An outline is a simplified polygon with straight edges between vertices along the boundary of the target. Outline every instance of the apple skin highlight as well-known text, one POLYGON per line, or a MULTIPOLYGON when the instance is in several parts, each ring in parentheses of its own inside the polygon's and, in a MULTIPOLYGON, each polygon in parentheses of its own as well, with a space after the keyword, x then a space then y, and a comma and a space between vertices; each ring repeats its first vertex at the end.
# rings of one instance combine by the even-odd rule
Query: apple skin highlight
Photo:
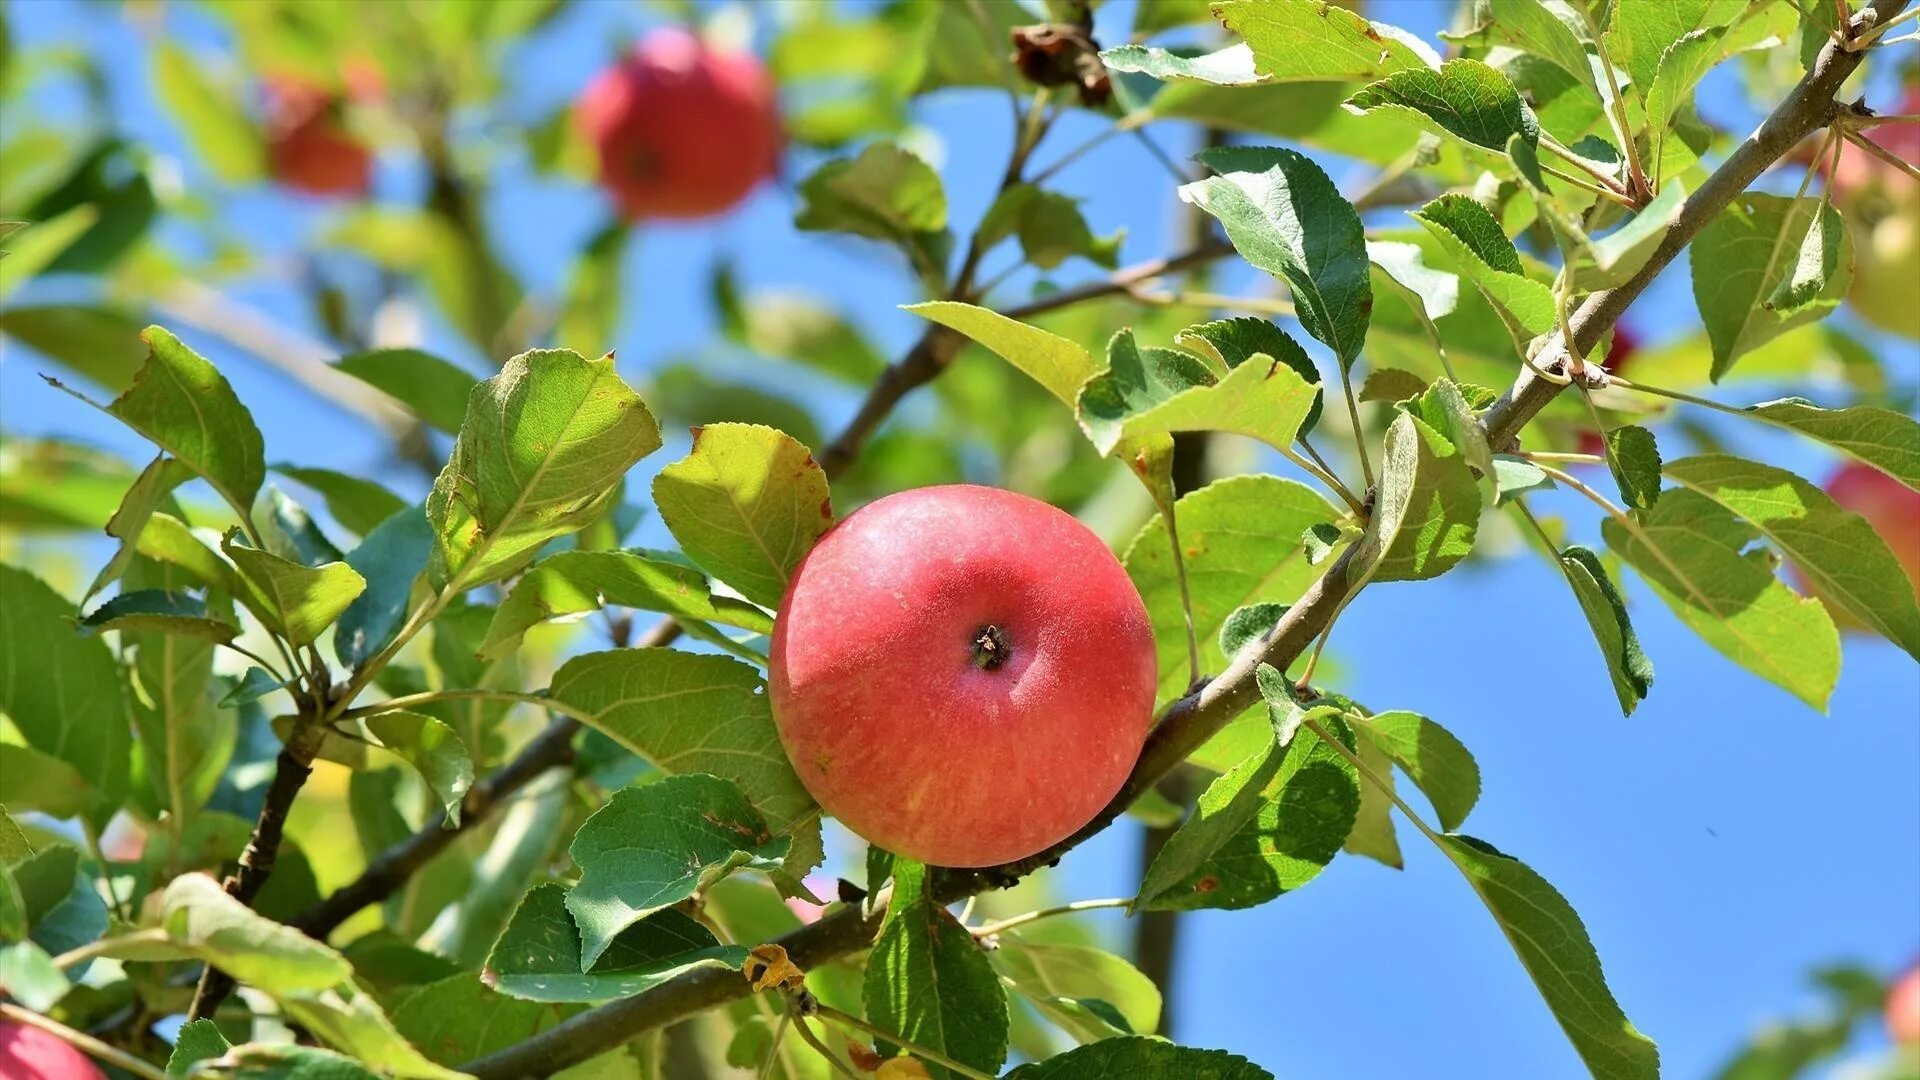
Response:
POLYGON ((1098 537, 1067 513, 1035 499, 985 486, 951 485, 905 491, 864 506, 821 538, 792 577, 775 624, 770 650, 770 694, 779 734, 799 776, 822 806, 856 833, 891 852, 934 865, 978 867, 1014 861, 1044 850, 1090 822, 1124 784, 1152 723, 1158 665, 1147 610, 1119 562, 1098 537))

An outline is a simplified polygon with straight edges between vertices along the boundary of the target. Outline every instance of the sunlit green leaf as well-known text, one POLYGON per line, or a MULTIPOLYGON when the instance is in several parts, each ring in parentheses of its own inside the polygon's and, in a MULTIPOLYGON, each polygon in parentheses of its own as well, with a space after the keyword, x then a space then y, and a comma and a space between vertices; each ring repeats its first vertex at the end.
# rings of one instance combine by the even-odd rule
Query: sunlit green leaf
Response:
POLYGON ((343 561, 310 568, 240 543, 237 536, 230 534, 221 547, 238 571, 249 607, 274 631, 296 645, 309 645, 328 627, 332 625, 364 589, 367 581, 343 561))
POLYGON ((1481 498, 1461 452, 1432 427, 1410 413, 1402 412, 1393 422, 1386 435, 1380 466, 1379 495, 1356 556, 1359 567, 1371 567, 1375 581, 1418 580, 1437 576, 1452 568, 1471 551, 1477 532, 1481 498))
POLYGON ((1364 737, 1382 749, 1430 800, 1444 829, 1457 829, 1477 802, 1481 786, 1479 767, 1469 751, 1448 730, 1425 716, 1405 711, 1390 711, 1357 718, 1352 722, 1364 737))
POLYGON ((598 964, 587 970, 581 962, 580 934, 566 905, 567 891, 557 884, 543 884, 528 892, 487 959, 486 970, 493 974, 495 989, 513 997, 536 1001, 583 1002, 604 1001, 640 993, 697 967, 739 968, 746 958, 746 948, 738 945, 721 945, 707 927, 678 911, 663 911, 630 927, 605 950, 598 964))
POLYGON ((581 528, 602 513, 628 468, 661 445, 657 424, 637 395, 617 376, 611 355, 592 361, 565 350, 534 350, 510 359, 499 375, 474 387, 450 461, 437 479, 425 507, 438 537, 428 574, 435 586, 468 588, 494 581, 520 568, 549 540, 581 528))
POLYGON ((1159 1027, 1162 1003, 1160 990, 1130 962, 1101 949, 1083 945, 1031 943, 1015 935, 1004 935, 991 955, 994 967, 1047 1018, 1083 1044, 1114 1036, 1156 1032, 1159 1027))
MULTIPOLYGON (((1009 1022, 1005 994, 989 958, 973 934, 927 893, 927 868, 916 863, 896 859, 892 899, 883 928, 868 957, 863 993, 868 1020, 875 1026, 979 1070, 996 1074, 1007 1054, 1009 1022)), ((934 1080, 947 1080, 958 1075, 943 1066, 923 1061, 934 1080)), ((882 1039, 882 1054, 890 1052, 882 1039)))
POLYGON ((1798 597, 1776 577, 1766 553, 1747 550, 1761 533, 1706 497, 1692 490, 1670 490, 1649 510, 1632 512, 1634 526, 1630 528, 1611 518, 1602 523, 1607 545, 1628 562, 1690 628, 1724 655, 1818 709, 1823 709, 1840 673, 1839 639, 1829 615, 1817 600, 1798 597))
POLYGON ((122 680, 112 655, 101 638, 82 635, 73 624, 74 606, 29 572, 0 564, 0 656, 0 707, 30 746, 68 764, 110 801, 125 791, 128 773, 128 742, 122 680))
POLYGON ((758 608, 731 597, 712 595, 706 577, 687 566, 629 551, 559 552, 537 563, 513 587, 496 609, 480 653, 496 656, 516 647, 527 630, 538 623, 565 615, 598 610, 605 605, 635 608, 719 623, 770 634, 773 619, 758 608))
POLYGON ((1556 561, 1567 578, 1605 659, 1612 684, 1624 716, 1630 715, 1639 702, 1648 695, 1653 679, 1653 666, 1643 651, 1628 616, 1625 600, 1599 556, 1588 548, 1575 545, 1558 552, 1556 561))
POLYGON ((334 365, 337 369, 383 391, 402 403, 428 424, 448 433, 457 433, 461 428, 472 392, 478 381, 473 375, 443 359, 416 349, 381 349, 344 356, 334 365))
POLYGON ((661 516, 689 558, 757 604, 777 607, 789 578, 816 539, 834 523, 825 474, 804 446, 778 430, 755 425, 714 424, 696 430, 690 455, 660 471, 652 488, 661 516))
POLYGON ((1245 40, 1253 52, 1256 71, 1273 80, 1372 80, 1403 70, 1437 67, 1439 62, 1429 46, 1415 36, 1382 23, 1373 23, 1347 9, 1310 0, 1222 0, 1212 5, 1215 17, 1245 40))
POLYGON ((1750 191, 1739 196, 1702 230, 1690 248, 1694 296, 1714 351, 1713 379, 1719 380, 1743 354, 1792 327, 1824 317, 1843 301, 1851 284, 1853 258, 1845 227, 1837 211, 1810 198, 1798 200, 1750 191), (1831 268, 1815 289, 1790 285, 1800 261, 1795 254, 1812 223, 1816 211, 1833 219, 1822 224, 1822 241, 1817 254, 1821 269, 1831 268), (1795 302, 1787 309, 1775 309, 1769 301, 1784 285, 1795 302), (1829 253, 1824 237, 1832 236, 1836 247, 1829 253))

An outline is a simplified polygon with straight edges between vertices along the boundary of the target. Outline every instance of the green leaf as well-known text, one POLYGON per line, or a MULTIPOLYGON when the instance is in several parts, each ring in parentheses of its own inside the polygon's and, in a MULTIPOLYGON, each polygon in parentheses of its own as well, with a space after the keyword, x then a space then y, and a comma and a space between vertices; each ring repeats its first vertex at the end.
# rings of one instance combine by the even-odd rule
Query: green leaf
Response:
POLYGON ((343 357, 334 365, 338 370, 383 391, 403 404, 424 422, 447 433, 459 433, 472 395, 479 381, 473 375, 445 360, 419 350, 402 348, 373 350, 343 357))
POLYGON ((764 612, 735 598, 711 595, 706 577, 690 567, 628 551, 559 552, 536 563, 513 587, 494 612, 480 655, 495 658, 517 648, 526 631, 539 623, 565 615, 598 610, 609 604, 734 626, 764 634, 772 631, 772 619, 764 612))
POLYGON ((264 173, 266 153, 260 134, 241 105, 238 88, 214 83, 206 58, 193 56, 171 41, 157 41, 149 60, 155 94, 182 130, 190 144, 215 178, 224 183, 238 185, 254 182, 264 173))
POLYGON ((1361 89, 1348 99, 1348 106, 1362 113, 1383 111, 1400 116, 1437 135, 1456 138, 1481 149, 1504 155, 1510 139, 1517 135, 1529 150, 1538 144, 1539 132, 1537 120, 1507 76, 1477 60, 1460 58, 1446 61, 1438 70, 1420 69, 1399 71, 1361 89))
POLYGON ((140 321, 114 308, 69 304, 14 306, 0 313, 0 331, 33 351, 64 366, 108 391, 116 394, 131 386, 141 367, 146 351, 142 345, 140 321))
MULTIPOLYGON (((899 858, 895 861, 894 892, 883 928, 868 957, 863 992, 867 1018, 874 1026, 981 1071, 997 1073, 1008 1052, 1009 1017, 1005 995, 990 959, 972 933, 927 893, 927 868, 899 858)), ((923 1061, 934 1080, 947 1080, 957 1074, 942 1066, 923 1061)), ((883 1040, 881 1053, 890 1053, 883 1040)))
POLYGON ((390 711, 367 717, 363 723, 381 746, 400 758, 416 770, 447 814, 449 822, 458 825, 463 798, 473 782, 473 767, 469 749, 453 729, 438 719, 407 711, 390 711))
MULTIPOLYGON (((1318 384, 1322 381, 1318 368, 1293 339, 1278 327, 1264 318, 1244 316, 1190 326, 1176 333, 1175 344, 1199 354, 1212 365, 1217 364, 1216 373, 1230 372, 1255 355, 1264 355, 1270 362, 1276 360, 1289 366, 1307 383, 1318 384)), ((1321 416, 1322 402, 1317 395, 1300 429, 1304 433, 1312 431, 1321 416)))
POLYGON ((1040 1062, 1025 1064, 1008 1075, 1007 1080, 1186 1080, 1274 1080, 1270 1072, 1226 1051, 1197 1049, 1179 1046, 1158 1038, 1138 1035, 1104 1040, 1074 1049, 1040 1062))
MULTIPOLYGON (((1149 909, 1244 908, 1266 902, 1309 883, 1343 847, 1354 826, 1361 802, 1357 774, 1351 762, 1312 732, 1302 730, 1283 745, 1277 740, 1210 784, 1187 822, 1167 841, 1147 872, 1135 905, 1149 909)), ((1336 737, 1351 740, 1351 734, 1329 711, 1324 720, 1336 737)))
POLYGON ((1215 378, 1202 361, 1185 351, 1150 347, 1143 349, 1137 346, 1131 329, 1122 329, 1112 337, 1108 350, 1108 367, 1087 381, 1074 405, 1081 425, 1102 455, 1109 455, 1130 436, 1155 434, 1153 430, 1128 431, 1128 420, 1148 413, 1190 389, 1209 387, 1215 378))
POLYGON ((1369 324, 1372 296, 1364 231, 1358 215, 1319 166, 1297 152, 1281 148, 1219 147, 1203 151, 1197 159, 1220 175, 1180 187, 1181 198, 1220 220, 1235 248, 1249 263, 1284 280, 1293 294, 1299 320, 1308 333, 1334 350, 1344 369, 1350 368, 1359 354, 1369 324))
POLYGON ((110 630, 184 635, 224 644, 238 635, 239 627, 208 616, 205 602, 186 593, 178 593, 157 589, 124 591, 98 606, 80 621, 81 629, 95 633, 110 630))
POLYGON ((1607 544, 1627 561, 1691 629, 1729 658, 1822 711, 1839 675, 1839 637, 1827 612, 1817 600, 1798 597, 1776 576, 1765 552, 1747 552, 1760 533, 1705 496, 1690 490, 1671 490, 1650 510, 1632 512, 1633 529, 1611 518, 1602 523, 1607 544))
POLYGON ((1584 85, 1584 89, 1596 96, 1601 94, 1585 42, 1586 32, 1584 26, 1578 31, 1540 0, 1487 0, 1485 8, 1487 27, 1494 39, 1512 44, 1521 50, 1547 60, 1584 85))
POLYGON ((1821 212, 1809 221, 1804 235, 1792 255, 1790 272, 1782 279, 1762 305, 1778 315, 1791 316, 1817 301, 1838 272, 1847 233, 1845 223, 1836 212, 1821 212))
POLYGON ((1011 934, 1002 936, 991 957, 994 968, 1045 1017, 1080 1042, 1087 1043, 1116 1036, 1156 1032, 1160 1026, 1162 995, 1152 981, 1126 960, 1100 949, 1082 945, 1033 943, 1011 934))
MULTIPOLYGON (((1259 602, 1290 604, 1318 577, 1299 541, 1306 528, 1336 520, 1340 515, 1325 498, 1302 484, 1272 476, 1246 475, 1220 480, 1182 497, 1175 507, 1186 557, 1195 632, 1201 644, 1203 671, 1224 671, 1228 660, 1216 639, 1235 610, 1259 602)), ((1155 518, 1144 525, 1124 551, 1123 563, 1148 609, 1153 626, 1161 676, 1157 699, 1162 705, 1186 692, 1186 628, 1173 561, 1163 522, 1155 518)), ((1216 767, 1225 768, 1255 748, 1249 746, 1216 767)), ((1252 733, 1261 739, 1265 720, 1252 733)))
POLYGON ((1694 88, 1705 74, 1725 55, 1723 47, 1725 27, 1707 27, 1689 31, 1674 39, 1661 50, 1651 82, 1638 84, 1645 107, 1648 140, 1651 148, 1650 159, 1656 162, 1662 161, 1665 141, 1674 126, 1675 115, 1692 101, 1694 88))
POLYGON ((1475 482, 1459 450, 1432 427, 1411 413, 1403 412, 1390 425, 1383 446, 1379 492, 1372 518, 1358 543, 1359 567, 1372 567, 1372 578, 1379 581, 1422 580, 1445 573, 1470 553, 1475 540, 1481 502, 1475 482))
POLYGON ((456 892, 417 941, 422 946, 464 968, 479 968, 500 936, 532 882, 554 864, 575 820, 570 786, 565 775, 550 774, 525 787, 498 818, 493 843, 458 884, 456 892))
POLYGON ((1844 610, 1920 659, 1920 608, 1905 572, 1887 541, 1865 518, 1845 509, 1816 486, 1783 469, 1726 455, 1701 455, 1670 462, 1666 471, 1672 479, 1753 525, 1765 539, 1804 574, 1812 592, 1844 610))
POLYGON ((9 865, 33 854, 33 846, 12 815, 4 805, 0 805, 0 866, 9 865))
POLYGON ((256 701, 272 693, 289 687, 292 681, 278 682, 269 672, 259 667, 249 667, 239 682, 218 701, 219 708, 233 708, 256 701))
POLYGON ((1024 373, 1069 407, 1074 407, 1082 386, 1101 369, 1094 356, 1077 342, 1009 318, 987 308, 951 301, 932 301, 906 306, 902 309, 971 337, 1024 373))
POLYGON ((1477 763, 1465 746, 1448 730, 1424 716, 1406 711, 1389 711, 1358 718, 1354 726, 1398 765, 1431 801, 1444 830, 1456 830, 1476 804, 1482 785, 1477 763))
MULTIPOLYGON (((131 698, 134 725, 140 737, 132 765, 136 792, 143 786, 152 792, 154 807, 168 811, 180 826, 188 825, 212 795, 229 763, 238 737, 235 715, 214 707, 212 677, 215 651, 213 643, 163 628, 158 632, 138 632, 123 626, 122 648, 133 653, 133 673, 140 692, 131 698)), ((142 579, 152 576, 162 581, 181 574, 173 568, 147 564, 135 568, 142 579)), ((230 636, 233 628, 224 626, 219 633, 230 636)))
POLYGON ((1230 661, 1248 646, 1273 629, 1288 610, 1288 604, 1260 602, 1242 606, 1233 610, 1219 628, 1218 644, 1222 655, 1230 661))
POLYGON ((581 528, 602 514, 628 468, 660 446, 659 428, 641 400, 616 374, 611 355, 592 361, 565 350, 533 350, 510 359, 499 375, 476 386, 468 399, 467 414, 449 462, 436 481, 425 508, 438 538, 428 574, 436 588, 469 588, 491 582, 516 571, 548 541, 581 528))
POLYGON ((404 500, 373 481, 322 468, 301 467, 283 463, 271 465, 271 469, 316 491, 324 498, 331 514, 343 527, 364 538, 377 526, 408 506, 404 500))
MULTIPOLYGON (((1443 348, 1440 332, 1434 321, 1450 314, 1455 310, 1459 296, 1459 275, 1426 265, 1424 252, 1418 244, 1395 241, 1369 241, 1366 246, 1369 259, 1387 285, 1400 295, 1414 313, 1438 352, 1443 348)), ((1377 377, 1391 370, 1376 368, 1368 373, 1366 385, 1371 385, 1377 377)), ((1419 392, 1418 387, 1383 399, 1398 400, 1419 392)), ((1368 400, 1364 384, 1361 399, 1368 400)))
POLYGON ((207 481, 243 519, 247 516, 265 476, 263 440, 248 411, 216 368, 164 329, 153 325, 140 334, 149 347, 148 357, 126 391, 102 408, 207 481))
POLYGON ((1406 370, 1394 368, 1376 368, 1369 372, 1359 391, 1358 397, 1361 402, 1375 402, 1396 403, 1423 394, 1430 384, 1426 378, 1406 370))
POLYGON ((553 1027, 568 1015, 554 1005, 509 997, 485 985, 478 974, 463 972, 422 987, 405 997, 393 1011, 394 1028, 431 1059, 441 1064, 455 1066, 504 1049, 553 1027))
POLYGON ((104 527, 108 535, 120 541, 114 554, 96 575, 83 600, 89 599, 122 575, 136 552, 139 539, 152 515, 164 504, 174 489, 192 478, 192 472, 163 453, 155 458, 128 487, 119 505, 104 527))
POLYGON ((1619 489, 1624 505, 1634 509, 1648 509, 1659 499, 1661 479, 1661 460, 1653 433, 1644 427, 1624 425, 1605 432, 1607 464, 1619 489))
MULTIPOLYGON (((1081 419, 1104 452, 1124 442, 1141 442, 1155 435, 1183 432, 1217 431, 1244 435, 1288 451, 1321 398, 1320 384, 1303 382, 1294 363, 1259 353, 1246 360, 1215 385, 1211 380, 1179 389, 1179 377, 1196 372, 1165 375, 1168 360, 1177 365, 1198 362, 1173 359, 1185 355, 1172 350, 1133 350, 1128 332, 1122 331, 1127 340, 1124 354, 1117 336, 1114 367, 1088 384, 1081 397, 1081 419), (1128 370, 1146 377, 1132 388, 1122 389, 1121 372, 1128 370), (1130 364, 1121 359, 1128 353, 1134 358, 1130 364), (1148 356, 1159 362, 1141 364, 1148 356)), ((1288 342, 1292 357, 1309 364, 1298 345, 1288 342)))
POLYGON ((801 230, 851 233, 924 250, 947 228, 947 198, 938 174, 922 159, 897 144, 883 142, 870 145, 855 159, 828 162, 799 184, 801 205, 793 223, 801 230))
POLYGON ((1678 178, 1666 181, 1657 196, 1629 220, 1601 239, 1581 242, 1575 268, 1575 289, 1590 291, 1621 285, 1640 271, 1658 248, 1683 206, 1688 192, 1678 178))
POLYGON ((46 950, 31 941, 20 941, 0 948, 0 991, 27 1008, 43 1014, 50 1012, 72 986, 46 950))
POLYGON ((621 932, 648 916, 692 896, 698 886, 737 867, 772 871, 787 851, 789 841, 774 836, 737 787, 724 780, 704 774, 683 774, 619 791, 580 826, 569 851, 582 876, 565 901, 581 932, 582 968, 590 970, 621 932))
POLYGON ((1844 300, 1852 280, 1852 252, 1839 212, 1812 199, 1795 199, 1749 191, 1738 197, 1705 227, 1690 247, 1694 294, 1712 346, 1714 360, 1711 376, 1717 382, 1743 354, 1789 329, 1824 317, 1844 300), (1821 224, 1820 266, 1827 267, 1826 236, 1831 236, 1836 246, 1831 256, 1832 270, 1816 288, 1790 284, 1800 262, 1793 256, 1794 240, 1808 235, 1817 210, 1830 220, 1821 224), (1789 311, 1776 309, 1768 302, 1783 286, 1797 302, 1789 311))
POLYGON ((396 1032, 376 1003, 351 985, 352 966, 334 950, 247 908, 206 874, 194 873, 175 878, 164 894, 161 925, 174 945, 216 966, 240 982, 257 987, 280 1001, 289 1019, 374 1068, 425 1080, 455 1080, 462 1075, 445 1070, 425 1059, 396 1032))
POLYGON ((663 911, 628 928, 605 951, 598 964, 589 969, 581 964, 580 934, 567 905, 567 891, 558 884, 542 884, 528 892, 489 955, 484 969, 492 975, 494 988, 507 995, 532 1001, 596 1002, 631 996, 663 983, 691 969, 706 967, 739 969, 747 956, 745 947, 720 944, 709 929, 679 911, 663 911))
POLYGON ((327 627, 332 625, 366 586, 366 581, 346 563, 337 562, 311 568, 238 543, 237 534, 228 534, 221 547, 239 573, 248 605, 272 630, 295 645, 310 645, 327 627))
POLYGON ((1393 819, 1394 778, 1391 759, 1372 740, 1361 738, 1353 746, 1357 761, 1356 770, 1365 770, 1361 775, 1369 774, 1380 783, 1364 782, 1359 785, 1360 800, 1354 825, 1342 849, 1346 853, 1367 857, 1396 870, 1404 869, 1404 861, 1393 819))
POLYGON ((1496 503, 1504 505, 1520 495, 1553 488, 1554 482, 1535 463, 1513 455, 1494 455, 1493 463, 1496 488, 1496 503))
POLYGON ((335 987, 352 978, 352 966, 334 950, 296 931, 257 914, 226 893, 213 878, 203 873, 188 873, 173 880, 164 891, 161 925, 172 944, 222 969, 238 981, 255 986, 277 997, 315 994, 335 987))
POLYGON ((1230 31, 1240 35, 1252 50, 1255 67, 1263 77, 1276 81, 1319 80, 1355 81, 1376 79, 1398 71, 1438 66, 1438 59, 1423 41, 1392 26, 1370 22, 1351 11, 1331 5, 1290 0, 1278 4, 1266 0, 1222 0, 1212 5, 1215 16, 1230 31))
POLYGON ((127 790, 129 752, 122 679, 110 650, 99 637, 83 636, 72 626, 72 604, 29 572, 0 564, 0 594, 7 598, 0 606, 0 706, 29 746, 68 764, 109 802, 127 790))
POLYGON ((166 1066, 166 1074, 171 1077, 186 1077, 198 1063, 222 1057, 231 1049, 231 1044, 220 1032, 215 1021, 207 1018, 190 1021, 181 1027, 166 1066))
POLYGON ((400 628, 408 612, 415 583, 426 570, 435 543, 432 528, 421 507, 404 507, 365 534, 361 543, 346 557, 346 565, 365 579, 366 587, 339 616, 333 641, 335 657, 344 665, 355 670, 386 648, 400 628))
POLYGON ((100 217, 100 209, 91 203, 73 206, 49 218, 29 224, 18 232, 6 233, 4 225, 0 225, 0 239, 6 240, 6 247, 0 253, 0 299, 4 299, 56 260, 97 223, 100 217))
POLYGON ((1582 546, 1569 546, 1558 553, 1556 560, 1572 588, 1606 662, 1614 690, 1624 715, 1629 715, 1650 691, 1654 675, 1652 664, 1643 652, 1629 618, 1624 598, 1596 553, 1582 546))
POLYGON ((323 532, 303 507, 270 484, 262 501, 264 505, 254 516, 260 523, 262 548, 270 553, 303 566, 314 567, 343 560, 343 553, 323 532))
POLYGON ((1110 270, 1116 267, 1123 231, 1106 238, 1095 237, 1083 217, 1077 200, 1027 184, 1016 184, 1003 189, 981 221, 976 236, 977 249, 984 253, 1006 238, 1017 236, 1026 261, 1044 270, 1054 270, 1069 257, 1078 256, 1110 270))
POLYGON ((91 875, 80 869, 79 853, 72 847, 62 844, 46 848, 9 868, 20 894, 30 941, 54 957, 74 948, 98 941, 109 929, 109 916, 91 875))
POLYGON ((1604 39, 1613 61, 1627 72, 1632 84, 1643 89, 1653 86, 1664 52, 1674 44, 1695 31, 1727 26, 1751 10, 1747 0, 1624 0, 1613 6, 1604 39))
POLYGON ((232 566, 218 555, 180 519, 164 512, 155 512, 140 535, 137 546, 138 554, 157 563, 177 567, 201 585, 230 596, 241 596, 243 591, 240 578, 232 566))
POLYGON ((1403 407, 1424 422, 1460 451, 1466 463, 1484 477, 1493 473, 1492 457, 1484 428, 1460 386, 1447 377, 1437 380, 1415 397, 1404 403, 1403 407))
POLYGON ((1766 422, 1784 427, 1828 445, 1883 472, 1910 487, 1920 491, 1920 421, 1889 409, 1862 405, 1839 409, 1824 409, 1803 398, 1786 398, 1749 406, 1745 411, 1766 422))
POLYGON ((232 1049, 217 1060, 219 1072, 210 1074, 203 1069, 201 1076, 218 1075, 223 1080, 381 1080, 380 1075, 365 1068, 352 1057, 316 1047, 288 1044, 248 1043, 232 1049))
POLYGON ((1126 44, 1103 50, 1099 56, 1110 71, 1143 74, 1162 81, 1191 81, 1220 86, 1250 86, 1266 80, 1255 69, 1254 55, 1248 44, 1240 43, 1211 52, 1190 55, 1185 52, 1136 44, 1126 44))
POLYGON ((1555 889, 1528 866, 1469 836, 1442 836, 1441 848, 1463 873, 1493 915, 1586 1066, 1598 1080, 1653 1080, 1659 1076, 1658 1052, 1653 1043, 1635 1029, 1607 988, 1599 957, 1577 913, 1555 889))
POLYGON ((813 544, 834 522, 825 473, 804 446, 778 430, 754 425, 716 424, 696 429, 690 455, 664 468, 653 483, 653 494, 662 518, 690 559, 755 603, 771 609, 779 604, 789 578, 813 544))
POLYGON ((1461 272, 1491 304, 1512 336, 1516 352, 1525 356, 1529 341, 1551 329, 1556 318, 1553 296, 1550 287, 1525 276, 1517 251, 1489 210, 1465 194, 1445 194, 1411 215, 1436 239, 1461 272))
POLYGON ((93 807, 104 811, 90 781, 71 764, 62 759, 29 747, 0 742, 0 802, 19 811, 36 811, 57 818, 74 818, 93 807))

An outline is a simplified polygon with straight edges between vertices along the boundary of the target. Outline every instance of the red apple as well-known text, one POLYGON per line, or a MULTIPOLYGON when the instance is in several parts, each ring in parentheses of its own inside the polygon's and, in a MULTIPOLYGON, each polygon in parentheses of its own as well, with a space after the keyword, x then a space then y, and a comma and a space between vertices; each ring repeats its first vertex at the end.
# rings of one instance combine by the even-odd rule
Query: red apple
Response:
POLYGON ((88 1057, 60 1038, 37 1027, 0 1020, 0 1076, 10 1080, 104 1080, 105 1074, 88 1057))
POLYGON ((1889 1035, 1896 1044, 1920 1044, 1920 964, 1916 964, 1897 980, 1890 989, 1885 1004, 1885 1014, 1889 1035))
POLYGON ((653 31, 618 65, 601 73, 588 87, 577 105, 576 120, 598 154, 601 181, 627 219, 708 217, 732 208, 775 171, 782 142, 774 87, 760 60, 751 54, 713 49, 685 30, 670 28, 653 31))
POLYGON ((1088 823, 1119 789, 1136 760, 1152 720, 1158 662, 1145 605, 1121 566, 1101 540, 1067 513, 1026 496, 970 484, 919 488, 880 499, 850 516, 821 538, 793 575, 774 626, 770 657, 771 704, 780 737, 802 781, 825 809, 859 835, 894 853, 936 865, 978 867, 1017 860, 1044 850, 1088 823))
POLYGON ((266 84, 268 103, 267 137, 270 171, 277 183, 317 196, 360 197, 369 190, 373 155, 341 122, 342 98, 331 91, 293 77, 270 77, 266 84))

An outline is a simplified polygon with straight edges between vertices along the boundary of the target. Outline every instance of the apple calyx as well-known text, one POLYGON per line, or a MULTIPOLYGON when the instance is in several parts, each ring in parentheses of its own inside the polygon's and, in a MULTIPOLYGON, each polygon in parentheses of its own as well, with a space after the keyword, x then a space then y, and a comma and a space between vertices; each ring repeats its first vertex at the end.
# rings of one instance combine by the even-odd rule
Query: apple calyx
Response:
POLYGON ((974 665, 983 670, 993 671, 1004 665, 1011 657, 1011 643, 1006 633, 996 625, 988 624, 975 633, 970 646, 974 665))

